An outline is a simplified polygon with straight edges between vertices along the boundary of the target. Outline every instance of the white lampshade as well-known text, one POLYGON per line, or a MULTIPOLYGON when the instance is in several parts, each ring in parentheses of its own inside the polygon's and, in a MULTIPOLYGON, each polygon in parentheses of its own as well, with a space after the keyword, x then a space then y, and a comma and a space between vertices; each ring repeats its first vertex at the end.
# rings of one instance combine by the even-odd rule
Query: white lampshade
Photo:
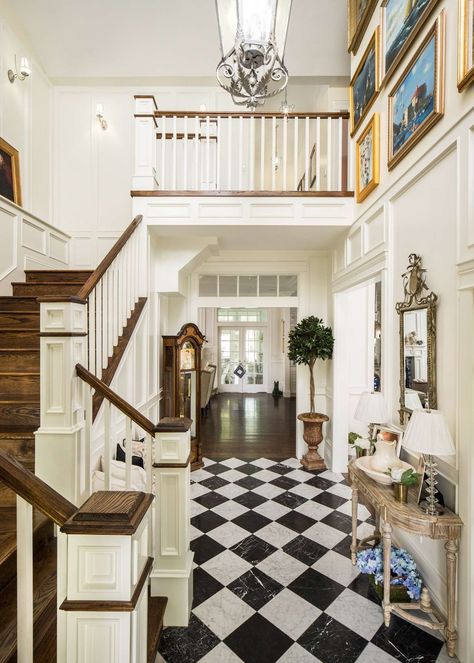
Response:
POLYGON ((27 77, 27 76, 31 75, 31 67, 30 67, 28 59, 25 57, 21 57, 19 71, 20 69, 20 74, 27 77))
POLYGON ((446 421, 442 413, 437 410, 414 410, 412 414, 402 441, 402 446, 411 452, 437 456, 447 456, 454 455, 456 451, 454 443, 446 421))
POLYGON ((361 396, 357 407, 354 416, 356 420, 369 424, 377 423, 380 424, 386 422, 387 418, 387 411, 384 398, 380 392, 364 392, 361 396))
POLYGON ((405 405, 407 409, 414 410, 423 409, 423 406, 420 397, 418 393, 413 391, 405 391, 405 405))

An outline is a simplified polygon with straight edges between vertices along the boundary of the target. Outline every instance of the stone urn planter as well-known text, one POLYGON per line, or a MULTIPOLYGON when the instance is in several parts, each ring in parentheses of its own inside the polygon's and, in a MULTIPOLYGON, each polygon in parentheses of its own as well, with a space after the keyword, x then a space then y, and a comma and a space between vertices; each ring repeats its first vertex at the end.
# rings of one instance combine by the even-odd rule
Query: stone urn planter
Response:
POLYGON ((322 470, 327 469, 324 460, 318 452, 318 447, 323 439, 322 427, 324 423, 330 421, 327 415, 319 413, 304 413, 297 416, 298 420, 302 421, 304 425, 304 429, 303 438, 308 446, 308 451, 301 459, 302 466, 307 470, 322 470))

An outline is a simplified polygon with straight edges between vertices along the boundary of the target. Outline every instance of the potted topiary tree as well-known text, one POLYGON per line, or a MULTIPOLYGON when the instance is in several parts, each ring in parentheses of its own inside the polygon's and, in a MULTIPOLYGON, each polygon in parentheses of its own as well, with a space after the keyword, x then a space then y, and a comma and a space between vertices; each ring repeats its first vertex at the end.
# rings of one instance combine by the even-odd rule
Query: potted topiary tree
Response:
POLYGON ((297 418, 304 423, 304 431, 303 438, 308 446, 308 451, 301 460, 303 466, 308 470, 325 469, 326 467, 323 459, 316 449, 323 439, 322 430, 323 423, 329 421, 329 417, 325 414, 317 413, 315 409, 315 390, 314 371, 316 360, 320 359, 324 360, 332 358, 334 339, 331 327, 325 327, 322 319, 314 316, 309 316, 297 324, 294 329, 289 332, 288 349, 288 358, 298 364, 308 365, 310 375, 310 412, 299 414, 297 418))

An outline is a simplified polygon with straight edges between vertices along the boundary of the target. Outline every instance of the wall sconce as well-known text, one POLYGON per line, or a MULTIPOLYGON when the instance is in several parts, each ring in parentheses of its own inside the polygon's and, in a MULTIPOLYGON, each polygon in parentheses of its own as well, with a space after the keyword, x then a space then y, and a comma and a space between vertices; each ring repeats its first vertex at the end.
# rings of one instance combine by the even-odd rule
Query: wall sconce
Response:
POLYGON ((102 129, 105 130, 107 129, 107 122, 104 117, 104 113, 103 104, 98 103, 96 107, 96 116, 100 124, 102 129))
POLYGON ((7 73, 9 81, 13 84, 16 79, 22 81, 29 77, 31 73, 31 69, 27 57, 21 57, 19 71, 17 67, 17 58, 15 54, 15 71, 9 69, 7 73))

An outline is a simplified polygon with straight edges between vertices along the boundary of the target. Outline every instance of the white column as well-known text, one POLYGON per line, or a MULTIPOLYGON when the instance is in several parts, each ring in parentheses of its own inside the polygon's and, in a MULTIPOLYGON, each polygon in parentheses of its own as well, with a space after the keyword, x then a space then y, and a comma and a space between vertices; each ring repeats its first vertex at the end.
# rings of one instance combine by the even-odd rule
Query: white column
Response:
POLYGON ((158 188, 156 169, 156 122, 154 114, 156 108, 156 104, 153 96, 135 97, 135 148, 134 167, 132 181, 132 189, 137 190, 154 190, 158 188))
POLYGON ((86 303, 73 297, 65 297, 63 301, 42 301, 40 312, 40 427, 35 434, 35 466, 37 475, 74 504, 79 505, 87 495, 89 478, 84 476, 87 463, 81 463, 85 449, 86 440, 84 434, 84 390, 82 384, 76 376, 75 367, 77 363, 86 365, 87 330, 86 303))
MULTIPOLYGON (((185 426, 172 430, 172 425, 166 426, 166 420, 160 422, 161 431, 156 433, 153 470, 155 482, 155 489, 158 496, 155 511, 155 538, 154 567, 151 574, 151 596, 166 596, 168 600, 164 623, 168 626, 187 626, 192 605, 193 592, 192 575, 193 553, 190 549, 190 422, 185 426)), ((189 421, 181 419, 176 421, 189 421)))

